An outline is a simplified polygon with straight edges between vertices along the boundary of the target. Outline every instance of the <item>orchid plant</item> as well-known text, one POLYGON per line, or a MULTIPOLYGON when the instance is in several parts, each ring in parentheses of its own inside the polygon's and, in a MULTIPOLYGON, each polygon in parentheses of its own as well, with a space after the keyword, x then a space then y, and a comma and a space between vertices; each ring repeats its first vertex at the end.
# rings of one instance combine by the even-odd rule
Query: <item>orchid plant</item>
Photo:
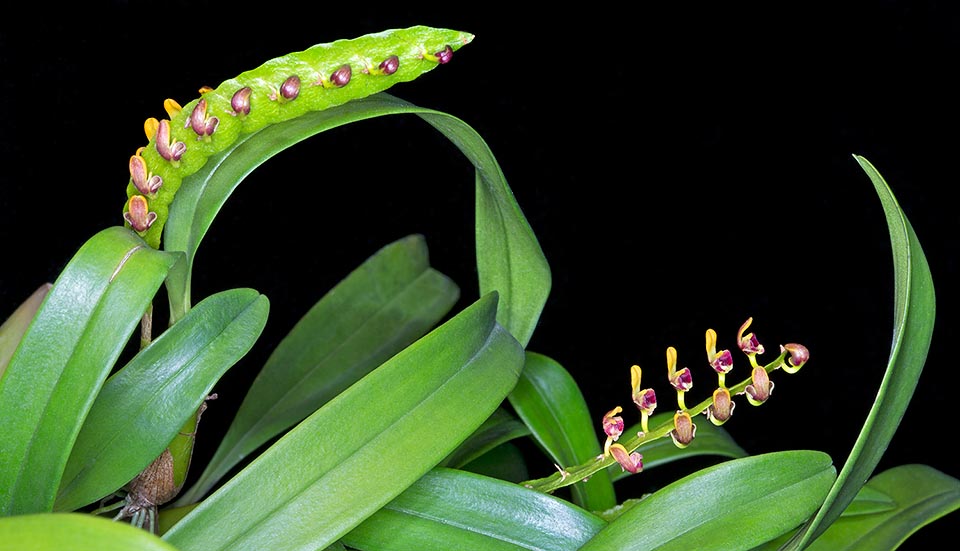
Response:
POLYGON ((802 384, 804 366, 818 362, 799 334, 761 343, 748 316, 738 330, 705 328, 703 366, 681 367, 677 348, 666 346, 666 369, 631 364, 621 371, 634 405, 611 402, 605 412, 590 411, 578 384, 558 360, 528 347, 551 288, 551 269, 490 148, 473 128, 451 115, 411 104, 380 89, 453 61, 471 34, 421 28, 365 41, 367 54, 337 43, 319 49, 340 56, 316 76, 288 58, 258 73, 248 83, 242 75, 188 103, 165 102, 167 118, 147 120, 147 146, 131 154, 127 201, 115 224, 89 237, 53 282, 43 282, 0 326, 0 517, 0 549, 74 550, 439 549, 645 550, 650 549, 894 549, 924 526, 960 508, 960 480, 921 464, 874 472, 911 399, 931 341, 935 300, 932 278, 917 237, 884 178, 866 158, 855 155, 883 206, 893 251, 895 328, 886 374, 855 445, 842 466, 824 452, 796 449, 750 456, 724 428, 739 407, 765 407, 777 385, 802 384), (202 413, 217 396, 218 381, 256 345, 269 316, 269 298, 251 288, 236 288, 194 298, 191 281, 201 241, 226 201, 244 178, 272 156, 332 128, 388 114, 418 117, 451 141, 474 167, 476 178, 476 265, 480 293, 467 308, 450 312, 462 293, 457 283, 430 265, 425 236, 414 234, 381 247, 311 306, 270 354, 208 463, 192 464, 196 441, 218 437, 204 432, 202 413), (658 466, 706 455, 717 460, 647 495, 626 494, 618 482, 634 476, 656 477, 658 466), (164 328, 153 322, 163 285, 169 313, 164 328), (696 394, 692 382, 715 378, 708 394, 696 394), (540 455, 519 454, 518 442, 530 442, 540 455), (342 100, 313 99, 342 90, 342 100), (672 512, 684 507, 685 522, 677 523, 672 512), (239 126, 262 113, 253 128, 239 126))

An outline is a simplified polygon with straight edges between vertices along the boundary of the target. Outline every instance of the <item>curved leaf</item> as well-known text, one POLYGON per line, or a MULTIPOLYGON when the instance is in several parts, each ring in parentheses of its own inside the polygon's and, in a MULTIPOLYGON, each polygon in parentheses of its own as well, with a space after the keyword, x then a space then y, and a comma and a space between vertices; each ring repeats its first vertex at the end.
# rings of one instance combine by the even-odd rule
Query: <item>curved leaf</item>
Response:
POLYGON ((251 289, 235 289, 215 294, 203 300, 183 318, 163 333, 104 384, 83 425, 66 467, 55 506, 59 510, 73 510, 98 500, 126 484, 155 459, 168 445, 187 420, 195 413, 222 375, 249 351, 265 326, 270 305, 266 297, 251 289))
POLYGON ((523 352, 518 342, 496 322, 497 295, 492 292, 383 364, 311 415, 175 524, 163 537, 184 551, 207 551, 245 549, 318 549, 328 546, 402 492, 446 456, 492 414, 513 387, 523 365, 523 352))
MULTIPOLYGON (((696 438, 685 448, 676 447, 671 438, 660 438, 646 442, 637 449, 643 456, 643 467, 645 471, 679 460, 691 457, 709 455, 731 458, 740 458, 748 456, 747 452, 737 444, 726 430, 708 421, 695 423, 697 427, 696 438)), ((665 422, 672 422, 673 412, 668 412, 650 416, 649 427, 656 427, 665 422)), ((615 463, 607 468, 614 481, 627 477, 631 474, 615 463)), ((622 434, 629 435, 640 432, 642 427, 638 424, 625 430, 622 434)))
POLYGON ((125 346, 171 266, 181 255, 152 250, 133 231, 120 227, 110 227, 96 234, 83 244, 55 282, 12 358, 0 383, 0 469, 0 515, 51 511, 62 473, 77 433, 103 382, 125 346))
POLYGON ((815 517, 809 520, 785 549, 803 549, 829 526, 853 500, 864 483, 870 476, 887 448, 912 397, 927 357, 935 321, 935 295, 931 273, 917 237, 887 184, 871 163, 861 156, 854 156, 871 180, 883 206, 891 240, 894 268, 894 327, 888 364, 877 396, 851 452, 841 471, 833 488, 815 517))
MULTIPOLYGON (((544 355, 527 351, 525 366, 516 387, 509 397, 509 401, 540 444, 557 464, 563 467, 581 464, 602 454, 596 429, 600 425, 594 422, 578 385, 569 373, 559 363, 544 355)), ((603 470, 596 473, 585 482, 572 486, 571 490, 575 503, 589 510, 601 511, 614 506, 617 502, 609 472, 603 470)))
MULTIPOLYGON (((853 502, 833 524, 806 548, 812 551, 872 551, 880 549, 896 549, 920 528, 960 508, 960 481, 927 465, 909 464, 891 468, 873 477, 861 490, 853 502)), ((773 551, 790 538, 783 537, 757 549, 773 551)))
POLYGON ((459 299, 459 289, 450 279, 429 266, 427 249, 423 236, 413 235, 390 244, 374 254, 317 302, 275 349, 254 381, 221 443, 195 485, 175 503, 182 505, 197 501, 242 459, 272 438, 294 425, 436 325, 459 299))
POLYGON ((441 549, 445 551, 506 551, 515 550, 574 551, 606 525, 603 520, 564 500, 500 480, 458 470, 438 468, 428 473, 401 494, 346 535, 343 540, 348 546, 362 550, 424 551, 430 549, 441 549))
POLYGON ((52 285, 47 282, 34 291, 0 326, 0 377, 2 377, 11 358, 33 318, 52 285))
POLYGON ((237 140, 229 149, 211 158, 201 170, 185 179, 170 209, 170 216, 164 231, 164 247, 168 250, 185 251, 188 261, 183 268, 170 275, 168 287, 174 311, 185 311, 189 305, 189 288, 193 259, 199 245, 217 213, 234 189, 251 171, 277 153, 306 138, 338 126, 380 116, 402 114, 416 114, 448 137, 475 166, 477 195, 476 246, 481 295, 496 290, 501 297, 498 321, 525 346, 533 333, 551 286, 550 270, 537 240, 518 205, 491 151, 476 131, 462 121, 447 114, 417 107, 385 93, 381 93, 330 109, 306 114, 298 118, 270 126, 237 140))
POLYGON ((829 456, 821 452, 801 450, 765 454, 732 460, 704 469, 671 484, 638 502, 611 522, 583 547, 581 551, 632 550, 659 550, 722 549, 726 551, 749 549, 768 541, 799 525, 815 511, 830 488, 835 476, 835 470, 829 456))
POLYGON ((519 483, 529 478, 529 473, 525 460, 524 452, 516 445, 511 442, 506 442, 495 447, 471 461, 462 466, 462 470, 515 483, 519 483))
POLYGON ((116 522, 92 515, 75 513, 49 513, 0 517, 0 551, 127 551, 131 550, 144 551, 177 551, 174 547, 148 532, 125 523, 116 522))

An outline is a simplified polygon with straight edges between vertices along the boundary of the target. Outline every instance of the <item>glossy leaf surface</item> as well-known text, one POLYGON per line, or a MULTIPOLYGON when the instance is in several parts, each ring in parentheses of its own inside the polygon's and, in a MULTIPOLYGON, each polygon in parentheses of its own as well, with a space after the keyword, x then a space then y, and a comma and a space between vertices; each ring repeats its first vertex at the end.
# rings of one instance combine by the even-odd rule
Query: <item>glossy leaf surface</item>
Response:
POLYGON ((32 293, 0 326, 0 377, 2 377, 11 358, 33 318, 50 288, 52 284, 44 284, 32 293))
POLYGON ((165 539, 184 551, 263 549, 319 549, 328 546, 403 491, 443 459, 490 416, 514 386, 523 364, 523 348, 496 320, 497 294, 487 295, 370 373, 296 426, 227 483, 202 502, 164 535, 165 539))
POLYGON ((167 330, 106 381, 81 430, 67 464, 55 508, 59 510, 73 510, 98 500, 116 490, 133 478, 165 449, 187 420, 193 415, 224 373, 244 356, 255 343, 266 323, 269 307, 268 298, 251 289, 235 289, 212 295, 203 300, 182 319, 167 330))
POLYGON ((221 443, 197 482, 176 504, 181 505, 198 500, 241 460, 269 440, 300 421, 366 374, 434 327, 459 299, 459 290, 455 283, 429 266, 427 246, 422 236, 413 235, 384 247, 352 272, 314 305, 275 349, 254 381, 221 443))
POLYGON ((171 266, 181 256, 151 249, 133 232, 121 227, 111 227, 97 233, 83 244, 58 277, 0 380, 0 465, 0 515, 51 511, 64 466, 81 425, 99 390, 171 266))
POLYGON ((935 318, 935 295, 931 273, 917 237, 887 184, 871 163, 861 156, 855 156, 873 184, 883 206, 891 241, 894 269, 894 323, 889 360, 877 396, 852 450, 838 476, 836 484, 826 499, 822 509, 799 531, 797 536, 785 549, 803 549, 830 525, 854 499, 863 484, 870 476, 886 450, 912 397, 925 363, 932 336, 935 318))
MULTIPOLYGON (((811 551, 870 551, 899 548, 911 535, 924 526, 960 508, 960 481, 927 465, 909 464, 891 468, 875 476, 863 487, 849 507, 825 532, 806 548, 811 551)), ((758 551, 773 551, 790 538, 782 537, 758 548, 758 551)))
POLYGON ((177 551, 174 547, 146 531, 121 522, 115 522, 105 518, 79 513, 48 513, 0 517, 0 551, 177 551))
POLYGON ((417 551, 442 548, 446 551, 510 551, 515 550, 574 551, 606 525, 603 520, 564 500, 500 480, 462 471, 439 468, 428 473, 400 495, 345 536, 343 540, 348 546, 365 551, 387 550, 400 551, 417 551))
POLYGON ((696 472, 661 489, 637 503, 610 523, 583 547, 581 551, 617 551, 716 549, 731 551, 751 549, 780 535, 799 525, 816 510, 834 481, 835 470, 828 455, 814 451, 799 450, 772 453, 731 460, 696 472))

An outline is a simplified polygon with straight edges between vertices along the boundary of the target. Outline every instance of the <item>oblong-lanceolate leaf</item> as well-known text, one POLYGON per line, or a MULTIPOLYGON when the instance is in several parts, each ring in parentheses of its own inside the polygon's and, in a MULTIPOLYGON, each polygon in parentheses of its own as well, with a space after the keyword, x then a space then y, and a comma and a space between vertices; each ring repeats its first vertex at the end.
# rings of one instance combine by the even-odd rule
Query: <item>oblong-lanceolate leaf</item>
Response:
POLYGON ((412 235, 387 245, 368 259, 317 302, 275 349, 254 381, 219 447, 197 482, 176 504, 181 505, 197 501, 241 460, 269 440, 300 421, 363 376, 434 327, 459 299, 459 289, 452 280, 429 266, 427 246, 422 235, 412 235))
POLYGON ((182 255, 162 252, 151 248, 129 229, 112 226, 94 235, 80 248, 57 279, 16 351, 0 384, 0 511, 0 515, 51 511, 64 466, 81 425, 100 387, 125 346, 171 266, 182 255))
MULTIPOLYGON (((554 360, 544 355, 528 351, 526 355, 526 364, 517 385, 509 397, 509 401, 539 443, 557 464, 563 467, 581 464, 600 455, 602 451, 598 439, 598 424, 590 413, 580 388, 567 370, 554 360)), ((571 489, 574 502, 590 511, 603 511, 616 505, 616 499, 610 475, 605 469, 592 475, 588 481, 576 484, 571 489)))
MULTIPOLYGON (((728 431, 704 419, 703 422, 696 421, 697 430, 695 439, 685 448, 678 448, 671 438, 659 438, 645 442, 636 451, 643 455, 643 466, 644 472, 675 461, 691 457, 709 455, 731 458, 740 458, 750 455, 736 443, 728 431)), ((674 412, 665 412, 650 417, 648 426, 651 430, 665 422, 673 423, 674 412)), ((615 482, 630 475, 629 471, 624 471, 617 462, 607 468, 615 482)), ((635 435, 643 428, 638 424, 624 430, 623 435, 635 435)))
POLYGON ((514 197, 492 152, 476 131, 464 122, 448 114, 418 107, 385 93, 381 93, 333 108, 305 114, 240 138, 228 149, 210 158, 203 168, 185 179, 170 209, 170 217, 164 231, 164 247, 168 250, 185 251, 188 259, 187 268, 172 274, 167 286, 172 301, 189 303, 189 282, 193 258, 202 239, 219 210, 236 187, 251 171, 277 153, 315 134, 346 124, 385 115, 416 114, 441 132, 460 149, 476 169, 476 248, 481 295, 496 290, 501 298, 497 320, 525 346, 529 341, 550 291, 551 277, 549 266, 536 238, 514 197))
POLYGON ((752 456, 728 461, 699 471, 667 486, 642 500, 611 522, 583 547, 581 551, 617 551, 716 549, 727 551, 749 549, 775 538, 797 526, 816 511, 834 480, 835 470, 829 456, 818 451, 794 450, 752 456))
POLYGON ((2 377, 9 362, 34 316, 50 288, 52 284, 47 283, 42 285, 31 294, 0 326, 0 377, 2 377))
POLYGON ((477 428, 499 406, 514 385, 524 362, 521 345, 496 321, 497 295, 492 292, 387 361, 300 423, 171 528, 163 538, 184 551, 285 549, 313 551, 330 545, 425 474, 477 428))
POLYGON ((886 182, 870 162, 862 156, 853 156, 869 177, 882 203, 891 240, 894 269, 894 327, 888 364, 872 407, 851 452, 842 468, 835 485, 815 517, 808 521, 786 548, 791 549, 802 549, 828 527, 854 499, 862 485, 870 476, 887 448, 912 397, 925 363, 933 332, 935 316, 935 295, 931 273, 917 237, 886 182))
POLYGON ((0 551, 177 551, 174 547, 147 531, 134 527, 127 523, 115 522, 108 519, 92 515, 75 513, 45 513, 0 517, 0 551))
POLYGON ((459 470, 437 468, 428 473, 401 494, 346 535, 343 540, 348 546, 363 551, 389 550, 394 551, 520 551, 574 551, 596 534, 606 523, 598 517, 564 500, 508 482, 459 470))
POLYGON ((194 414, 223 374, 249 351, 265 326, 269 309, 268 299, 253 289, 233 289, 209 296, 140 352, 125 366, 105 382, 82 427, 66 466, 55 506, 57 510, 73 510, 98 500, 123 486, 160 455, 188 419, 194 414))

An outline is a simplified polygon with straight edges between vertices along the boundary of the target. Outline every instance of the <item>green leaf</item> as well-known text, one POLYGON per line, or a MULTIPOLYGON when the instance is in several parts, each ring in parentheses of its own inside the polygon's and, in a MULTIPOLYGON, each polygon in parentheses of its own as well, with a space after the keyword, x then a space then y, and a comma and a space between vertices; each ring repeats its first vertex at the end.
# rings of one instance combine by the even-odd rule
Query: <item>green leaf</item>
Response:
MULTIPOLYGON (((536 440, 557 464, 563 467, 581 464, 602 454, 597 431, 598 425, 590 414, 580 388, 568 371, 555 361, 544 355, 527 351, 525 367, 516 387, 509 397, 509 401, 525 424, 529 427, 536 440)), ((586 482, 575 484, 571 489, 574 502, 589 510, 598 511, 607 509, 617 504, 610 475, 607 471, 599 471, 586 482)))
POLYGON ((12 358, 0 383, 0 450, 0 516, 51 511, 62 473, 77 433, 103 382, 125 346, 171 266, 180 256, 151 249, 133 231, 120 227, 111 227, 99 232, 82 245, 55 282, 12 358))
POLYGON ((163 333, 119 371, 106 381, 83 425, 66 467, 55 506, 56 510, 74 510, 108 495, 130 481, 165 449, 187 420, 194 414, 223 374, 249 351, 265 326, 269 309, 268 298, 251 289, 235 289, 215 294, 203 300, 183 318, 163 333))
MULTIPOLYGON (((909 464, 895 467, 876 475, 862 488, 852 503, 834 523, 806 549, 812 551, 873 551, 879 549, 896 549, 920 528, 960 508, 960 481, 927 465, 909 464)), ((772 541, 757 549, 773 551, 789 539, 789 535, 772 541)))
POLYGON ((503 408, 497 410, 472 434, 439 465, 444 467, 459 468, 485 454, 494 448, 514 439, 529 435, 530 431, 528 427, 503 408))
POLYGON ((10 359, 15 351, 28 327, 52 285, 48 283, 41 286, 30 295, 0 326, 0 378, 2 378, 10 359))
POLYGON ((523 350, 517 341, 496 322, 497 294, 490 293, 386 362, 304 420, 171 528, 163 538, 184 551, 206 551, 248 549, 318 549, 330 545, 429 471, 474 431, 498 407, 515 384, 523 363, 523 350))
POLYGON ((132 526, 126 523, 116 522, 92 515, 73 513, 47 513, 0 517, 0 551, 176 551, 178 550, 147 531, 132 526))
POLYGON ((877 396, 851 452, 822 508, 801 529, 786 549, 803 549, 829 526, 853 500, 865 481, 870 477, 890 442, 912 397, 927 357, 935 321, 935 296, 931 273, 917 237, 887 184, 870 162, 860 156, 854 156, 872 182, 883 206, 891 240, 894 268, 894 325, 889 360, 877 396))
POLYGON ((634 505, 611 522, 583 547, 582 551, 605 551, 613 549, 620 551, 659 550, 722 549, 726 551, 749 549, 776 537, 799 525, 815 511, 828 491, 835 477, 835 470, 829 456, 817 451, 795 450, 753 456, 728 461, 699 471, 667 486, 634 505))
POLYGON ((432 328, 448 313, 459 297, 459 289, 450 279, 429 266, 427 247, 422 236, 414 235, 397 241, 379 250, 317 302, 275 349, 254 381, 216 452, 193 487, 175 503, 182 505, 197 501, 242 459, 271 439, 298 422, 432 328))
POLYGON ((251 171, 277 153, 315 134, 346 124, 375 117, 400 114, 416 114, 440 131, 458 147, 476 168, 476 246, 481 295, 496 290, 500 297, 498 320, 525 346, 533 333, 551 286, 550 270, 537 240, 515 199, 492 152, 476 131, 462 121, 448 114, 417 107, 385 93, 381 93, 334 108, 307 114, 240 138, 227 150, 211 158, 201 170, 185 179, 170 209, 170 216, 164 231, 164 247, 168 250, 185 251, 188 261, 184 268, 172 273, 167 285, 174 315, 189 308, 189 287, 194 254, 217 213, 235 188, 251 171))
POLYGON ((515 550, 572 551, 579 548, 606 524, 603 520, 564 500, 500 480, 462 471, 439 468, 428 473, 400 495, 345 536, 343 540, 348 546, 363 550, 419 551, 436 547, 437 542, 442 542, 445 551, 504 551, 515 550))
MULTIPOLYGON (((748 453, 736 443, 727 431, 707 420, 696 421, 697 430, 695 440, 685 448, 676 447, 671 438, 660 438, 646 442, 637 449, 643 456, 643 466, 644 472, 669 463, 691 457, 709 455, 731 458, 747 457, 748 453)), ((666 422, 672 422, 673 415, 672 411, 651 416, 648 422, 648 427, 656 427, 666 422)), ((607 468, 614 481, 622 479, 631 474, 615 463, 607 468)), ((623 435, 634 435, 642 429, 638 424, 625 430, 623 435)))

